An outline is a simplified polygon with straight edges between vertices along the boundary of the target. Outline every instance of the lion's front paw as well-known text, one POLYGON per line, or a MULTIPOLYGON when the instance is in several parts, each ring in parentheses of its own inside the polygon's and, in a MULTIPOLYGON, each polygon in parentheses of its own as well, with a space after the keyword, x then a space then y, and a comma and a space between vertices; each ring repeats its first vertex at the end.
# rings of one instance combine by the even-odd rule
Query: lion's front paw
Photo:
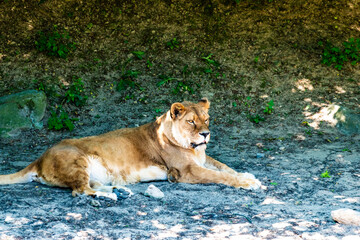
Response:
POLYGON ((240 175, 239 186, 240 187, 245 189, 254 190, 255 190, 261 187, 261 182, 257 179, 256 179, 254 175, 249 173, 242 173, 238 175, 240 175))
POLYGON ((256 179, 254 175, 250 173, 238 173, 238 174, 241 178, 250 179, 256 179))
POLYGON ((116 194, 114 193, 110 193, 97 191, 94 195, 99 198, 103 197, 111 199, 115 201, 117 201, 118 198, 116 194))
POLYGON ((249 184, 249 188, 246 189, 248 189, 255 190, 260 188, 261 186, 261 182, 257 179, 251 179, 252 181, 253 182, 249 184))

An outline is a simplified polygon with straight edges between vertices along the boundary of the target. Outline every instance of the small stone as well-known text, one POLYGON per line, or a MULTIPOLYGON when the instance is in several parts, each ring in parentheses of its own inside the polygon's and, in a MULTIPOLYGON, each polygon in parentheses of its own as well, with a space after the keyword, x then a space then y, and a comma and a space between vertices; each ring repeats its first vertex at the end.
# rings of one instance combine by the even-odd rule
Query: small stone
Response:
POLYGON ((284 151, 285 150, 285 146, 284 148, 283 146, 279 148, 280 151, 284 151))
POLYGON ((164 193, 159 189, 155 186, 151 184, 147 189, 144 194, 146 195, 144 196, 147 196, 159 199, 164 197, 164 193))
POLYGON ((333 220, 339 223, 349 225, 353 225, 360 226, 360 212, 352 210, 352 209, 343 208, 341 209, 335 210, 331 212, 331 217, 332 215, 333 220))
POLYGON ((95 207, 100 207, 101 205, 101 203, 97 200, 91 200, 90 205, 94 206, 95 207))
POLYGON ((256 156, 256 158, 264 158, 265 156, 265 154, 263 153, 257 153, 256 156))

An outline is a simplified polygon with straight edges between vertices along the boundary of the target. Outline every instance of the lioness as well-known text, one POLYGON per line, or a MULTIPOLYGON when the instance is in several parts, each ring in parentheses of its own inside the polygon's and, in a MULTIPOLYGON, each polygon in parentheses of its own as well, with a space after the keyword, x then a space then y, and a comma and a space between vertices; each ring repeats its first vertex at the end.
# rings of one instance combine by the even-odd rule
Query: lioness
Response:
POLYGON ((123 185, 146 181, 161 180, 168 180, 172 182, 195 183, 219 183, 247 189, 257 189, 262 184, 250 173, 239 173, 205 154, 206 145, 210 138, 208 110, 210 106, 208 99, 204 98, 197 103, 185 102, 172 104, 170 110, 155 121, 135 128, 120 129, 97 136, 86 137, 79 139, 70 139, 64 140, 47 150, 41 157, 19 172, 12 174, 0 176, 0 184, 10 184, 37 181, 48 185, 60 187, 68 187, 72 189, 72 195, 84 194, 95 196, 102 196, 116 200, 117 196, 112 189, 120 188, 128 190, 123 185))

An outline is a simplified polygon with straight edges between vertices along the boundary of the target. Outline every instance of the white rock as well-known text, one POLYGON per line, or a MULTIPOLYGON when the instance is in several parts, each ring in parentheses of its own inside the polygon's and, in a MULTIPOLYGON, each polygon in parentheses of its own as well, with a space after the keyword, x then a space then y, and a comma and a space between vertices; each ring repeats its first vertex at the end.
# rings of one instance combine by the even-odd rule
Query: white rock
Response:
POLYGON ((95 207, 100 207, 101 205, 101 203, 97 200, 92 200, 90 201, 90 205, 91 205, 95 207))
POLYGON ((159 198, 159 199, 164 197, 164 193, 159 189, 155 186, 151 184, 147 189, 144 194, 146 195, 144 196, 147 196, 155 198, 159 198))
POLYGON ((331 217, 332 215, 333 220, 339 223, 349 225, 353 225, 360 226, 360 212, 345 208, 340 209, 336 210, 335 210, 331 212, 331 217))
POLYGON ((360 240, 360 236, 354 235, 350 235, 343 237, 342 240, 360 240))

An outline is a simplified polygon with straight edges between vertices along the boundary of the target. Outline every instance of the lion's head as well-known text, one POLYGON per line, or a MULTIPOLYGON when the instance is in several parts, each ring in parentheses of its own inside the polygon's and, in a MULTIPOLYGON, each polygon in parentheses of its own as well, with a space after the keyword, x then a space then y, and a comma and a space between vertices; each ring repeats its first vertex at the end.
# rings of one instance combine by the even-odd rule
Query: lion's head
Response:
POLYGON ((209 120, 208 110, 210 106, 210 102, 206 98, 202 98, 198 103, 187 102, 177 103, 172 104, 171 108, 167 114, 167 118, 168 130, 166 134, 175 144, 187 149, 204 150, 206 149, 206 144, 210 141, 209 120))

